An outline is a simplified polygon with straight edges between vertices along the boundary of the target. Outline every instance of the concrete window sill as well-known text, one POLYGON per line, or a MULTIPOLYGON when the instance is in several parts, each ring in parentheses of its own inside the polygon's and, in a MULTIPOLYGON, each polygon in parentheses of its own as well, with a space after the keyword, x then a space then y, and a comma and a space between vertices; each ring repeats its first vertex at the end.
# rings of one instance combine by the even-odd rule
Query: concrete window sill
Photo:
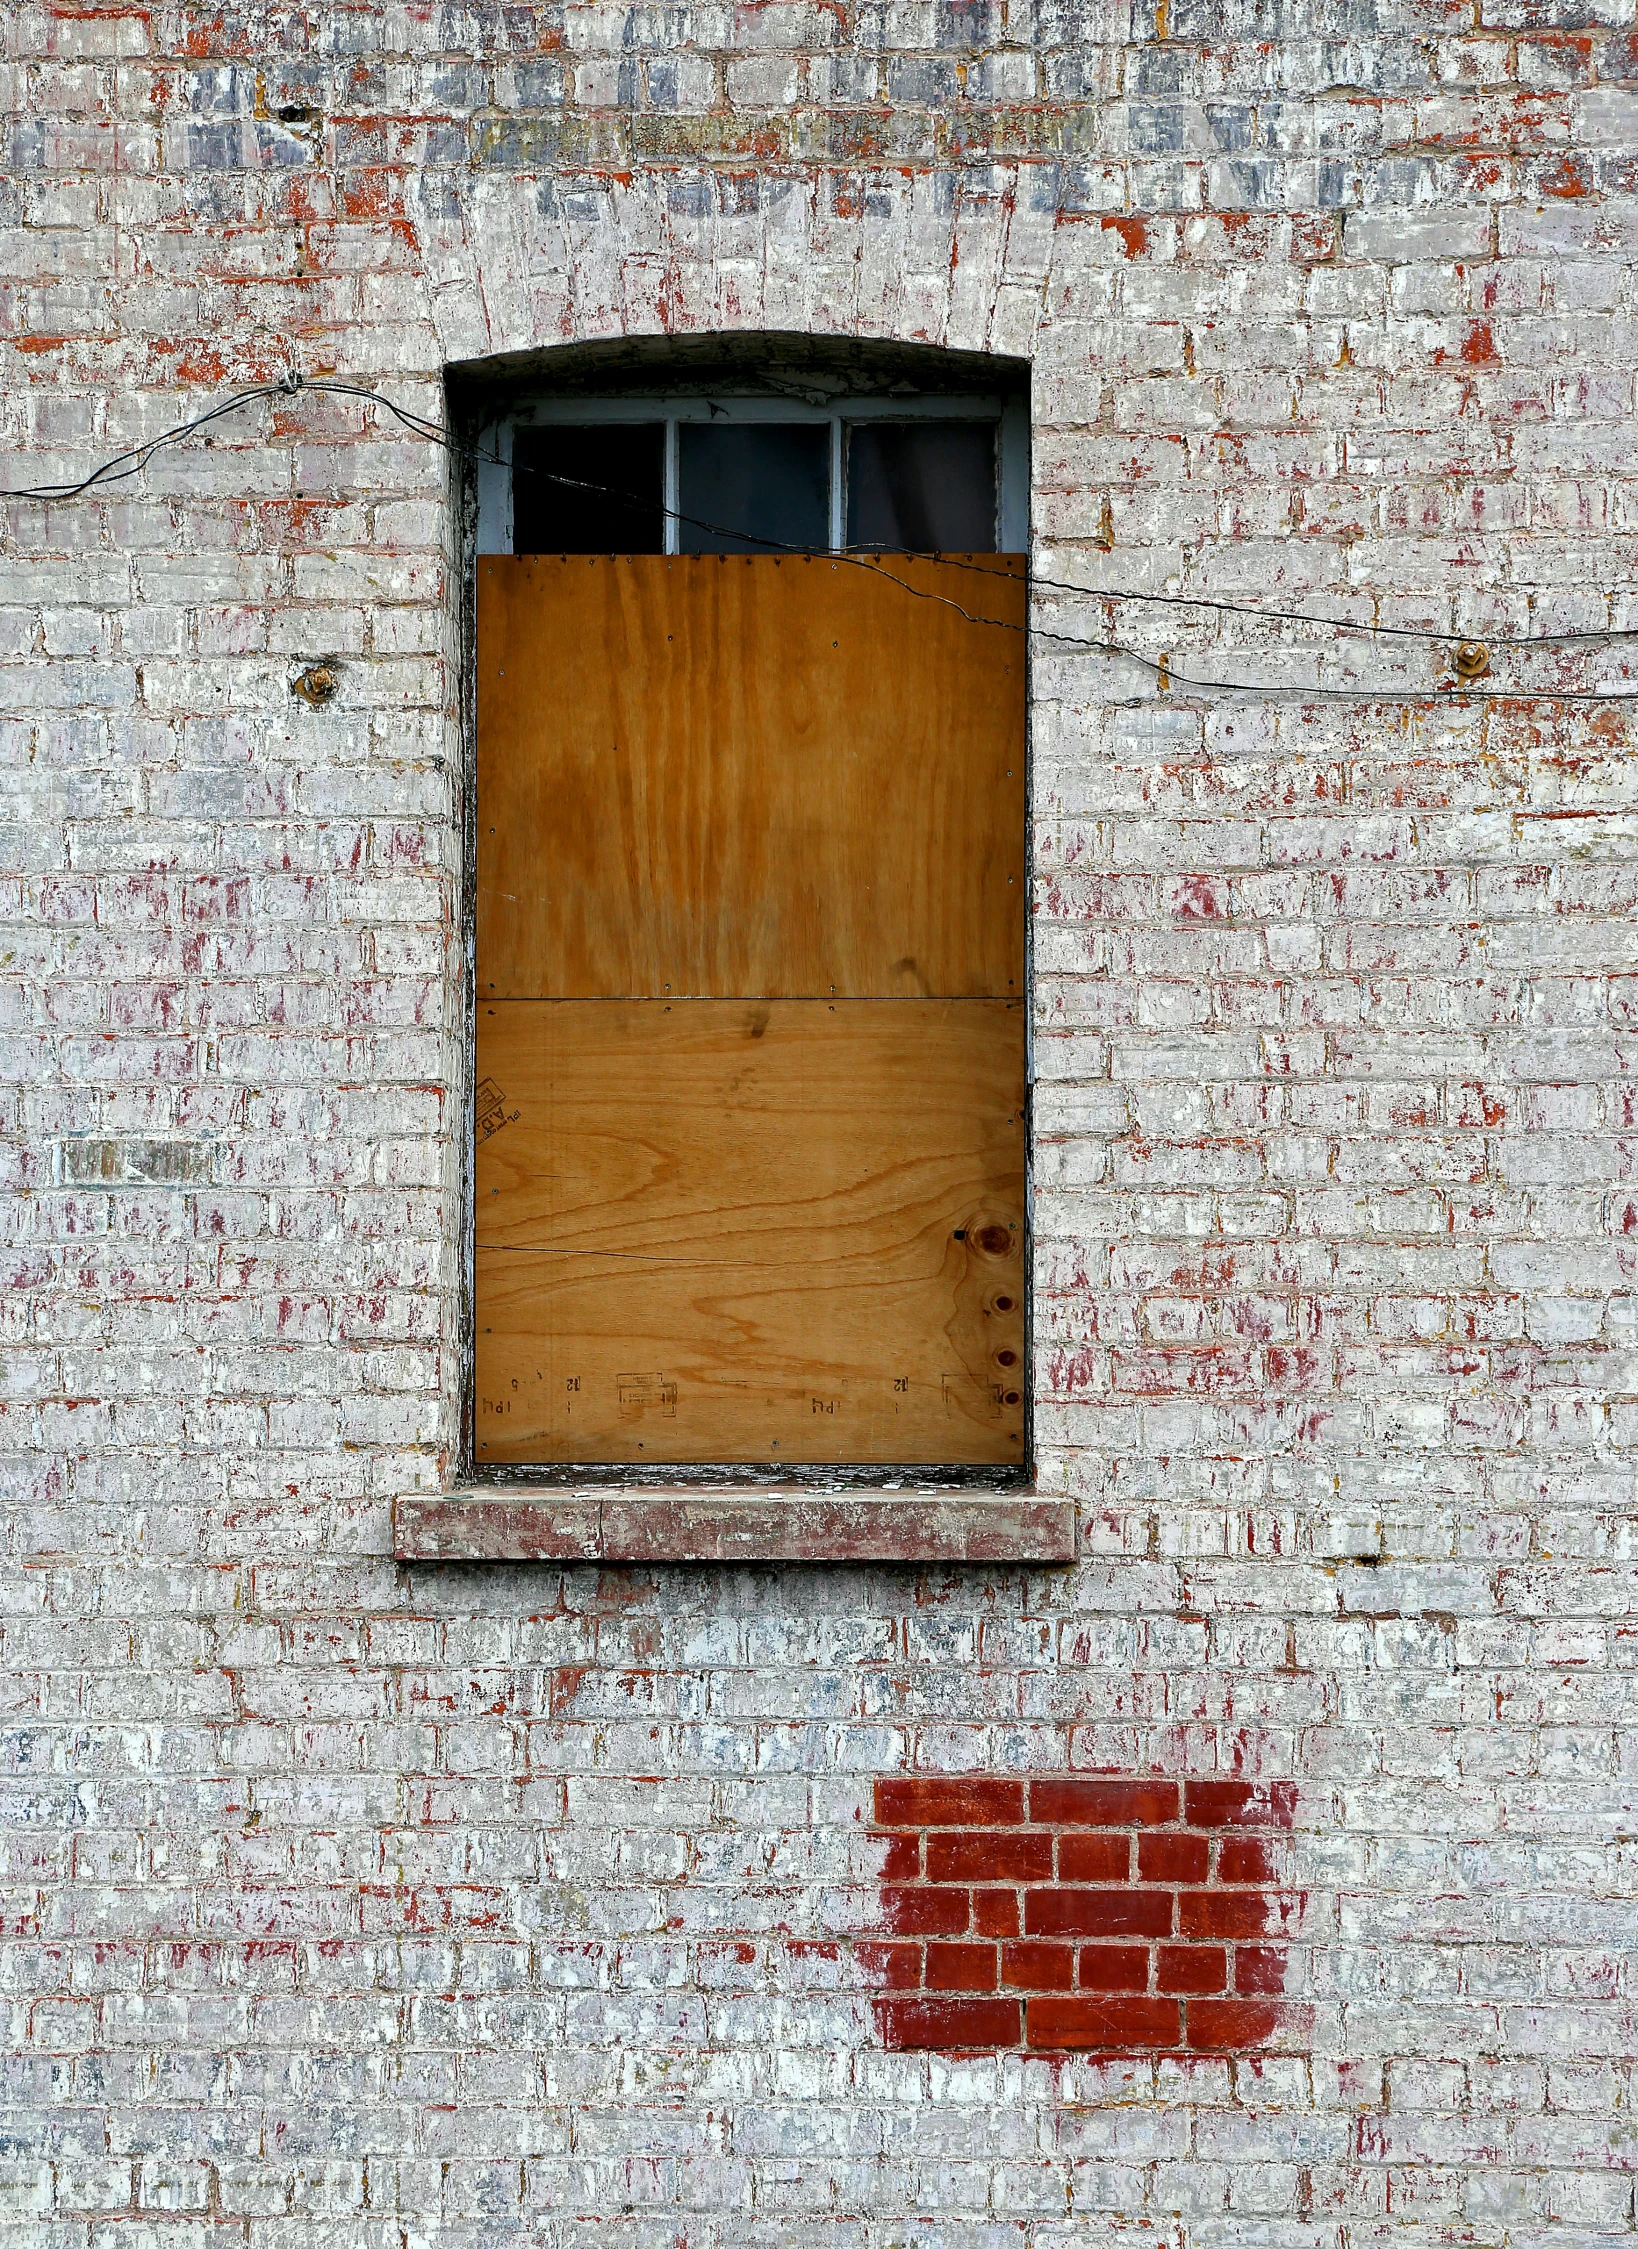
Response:
POLYGON ((618 1562, 1072 1562, 1075 1557, 1075 1503, 1024 1492, 925 1490, 824 1492, 802 1487, 741 1487, 717 1491, 667 1487, 610 1486, 577 1490, 477 1487, 396 1502, 394 1556, 404 1562, 591 1560, 618 1562))

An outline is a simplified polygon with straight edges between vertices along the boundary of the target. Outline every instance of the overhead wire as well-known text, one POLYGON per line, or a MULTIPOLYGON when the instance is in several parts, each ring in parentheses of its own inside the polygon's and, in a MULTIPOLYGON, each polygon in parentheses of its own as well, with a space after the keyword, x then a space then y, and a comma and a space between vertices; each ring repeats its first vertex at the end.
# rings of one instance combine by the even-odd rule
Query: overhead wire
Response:
MULTIPOLYGON (((1329 617, 1205 596, 1097 587, 1047 576, 1032 568, 1027 575, 1030 592, 1060 592, 1086 600, 1104 600, 1208 610, 1371 637, 1395 637, 1459 646, 1475 636, 1467 633, 1329 617)), ((829 559, 875 570, 908 593, 952 607, 973 623, 1028 633, 1078 648, 1138 662, 1159 676, 1177 684, 1194 684, 1227 692, 1374 695, 1376 690, 1310 688, 1294 683, 1235 683, 1206 680, 1187 681, 1168 663, 1160 663, 1121 643, 1095 640, 1042 625, 1021 626, 1010 620, 974 616, 952 598, 909 585, 861 551, 810 549, 795 543, 756 536, 751 544, 786 554, 827 554, 829 559)), ((309 385, 363 397, 385 406, 409 427, 446 445, 449 450, 520 471, 500 454, 461 441, 449 431, 365 386, 318 378, 309 385)), ((1487 635, 1488 647, 1557 647, 1581 642, 1606 645, 1638 636, 1637 627, 1517 636, 1487 635)), ((631 497, 612 487, 528 465, 523 471, 563 487, 617 500, 631 497)), ((936 560, 944 567, 996 576, 988 564, 945 554, 905 552, 905 560, 936 560)), ((673 509, 668 511, 677 522, 718 535, 747 537, 729 527, 673 509)))
MULTIPOLYGON (((1361 637, 1409 639, 1457 646, 1482 636, 1476 631, 1448 631, 1432 626, 1407 626, 1356 618, 1340 618, 1211 596, 1101 587, 1076 580, 1059 579, 1031 570, 1032 589, 1061 592, 1081 598, 1189 608, 1328 629, 1361 637)), ((1489 648, 1556 647, 1583 643, 1606 645, 1638 637, 1638 626, 1571 630, 1524 635, 1482 634, 1489 648)), ((961 557, 941 555, 936 558, 954 568, 984 568, 961 557)))
MULTIPOLYGON (((816 556, 870 571, 911 596, 951 608, 971 624, 1013 631, 1063 648, 1139 665, 1168 690, 1359 702, 1426 701, 1452 693, 1459 700, 1601 703, 1638 700, 1638 691, 1487 686, 1469 679, 1421 689, 1402 684, 1333 686, 1291 681, 1254 682, 1211 678, 1179 671, 1169 653, 1156 658, 1125 643, 1065 631, 1058 626, 977 615, 952 597, 901 579, 876 556, 853 550, 819 550, 769 538, 750 542, 775 553, 816 556)), ((406 429, 455 455, 506 467, 504 456, 472 443, 371 386, 339 377, 309 376, 293 369, 276 381, 249 386, 101 463, 77 480, 0 490, 0 501, 64 502, 138 474, 157 452, 260 400, 288 400, 308 391, 358 398, 394 416, 406 429)), ((1408 639, 1435 646, 1464 643, 1475 636, 1443 629, 1328 616, 1211 596, 1094 586, 1027 571, 1026 592, 1061 594, 1085 601, 1124 603, 1218 613, 1360 637, 1408 639)), ((1486 636, 1487 648, 1516 650, 1606 646, 1638 638, 1638 627, 1486 636)), ((631 497, 609 486, 533 467, 525 470, 557 485, 617 500, 631 497)), ((926 560, 995 577, 994 566, 967 558, 906 552, 902 560, 926 560)), ((717 536, 746 537, 732 528, 670 509, 675 521, 717 536)))
POLYGON ((75 498, 100 484, 120 481, 139 472, 154 454, 248 404, 264 398, 294 395, 297 390, 315 386, 305 381, 294 383, 283 380, 241 390, 195 417, 160 432, 154 438, 109 458, 78 480, 46 485, 0 490, 0 501, 23 500, 59 502, 75 498))

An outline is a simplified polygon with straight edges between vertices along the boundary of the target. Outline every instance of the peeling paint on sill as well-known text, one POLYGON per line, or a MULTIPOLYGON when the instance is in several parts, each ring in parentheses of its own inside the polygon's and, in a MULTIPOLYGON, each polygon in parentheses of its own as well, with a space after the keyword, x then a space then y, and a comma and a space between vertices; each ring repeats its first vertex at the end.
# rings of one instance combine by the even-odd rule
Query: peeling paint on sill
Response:
POLYGON ((395 1557, 402 1562, 531 1560, 825 1562, 894 1561, 1070 1563, 1075 1557, 1074 1501, 1015 1493, 912 1491, 890 1497, 827 1493, 792 1486, 690 1493, 671 1488, 612 1487, 535 1492, 471 1489, 438 1496, 400 1498, 395 1507, 395 1557))

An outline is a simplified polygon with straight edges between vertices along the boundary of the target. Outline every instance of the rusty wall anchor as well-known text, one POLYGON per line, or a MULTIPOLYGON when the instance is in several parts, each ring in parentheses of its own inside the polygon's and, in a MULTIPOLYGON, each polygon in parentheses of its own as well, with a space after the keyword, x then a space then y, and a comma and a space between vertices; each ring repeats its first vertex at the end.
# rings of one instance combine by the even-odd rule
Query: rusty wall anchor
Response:
POLYGON ((338 668, 332 661, 323 661, 308 666, 291 681, 291 692, 313 708, 319 708, 331 702, 339 691, 340 681, 338 668))

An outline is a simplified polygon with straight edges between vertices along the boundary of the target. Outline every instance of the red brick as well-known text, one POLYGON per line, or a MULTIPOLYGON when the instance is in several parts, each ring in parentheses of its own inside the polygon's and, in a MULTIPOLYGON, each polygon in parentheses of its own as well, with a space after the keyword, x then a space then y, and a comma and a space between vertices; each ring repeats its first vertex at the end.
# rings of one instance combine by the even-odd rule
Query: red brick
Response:
POLYGON ((953 1935, 966 1933, 969 1923, 969 1896, 964 1890, 919 1886, 882 1888, 881 1897, 883 1927, 897 1935, 953 1935))
POLYGON ((890 1835, 881 1839, 885 1847, 879 1872, 881 1880, 891 1883, 917 1879, 922 1871, 921 1861, 922 1837, 918 1830, 890 1835))
POLYGON ((1165 1824, 1178 1818, 1179 1789, 1176 1783, 1168 1780, 1136 1780, 1075 1776, 1032 1779, 1030 1786, 1031 1818, 1052 1825, 1128 1826, 1165 1824))
POLYGON ((1294 1782, 1278 1781, 1255 1784, 1229 1780, 1191 1781, 1186 1782, 1186 1817, 1189 1824, 1204 1827, 1239 1826, 1292 1827, 1297 1791, 1294 1782))
POLYGON ((1051 1880, 1053 1839, 1048 1832, 981 1830, 974 1832, 930 1835, 927 1840, 927 1878, 936 1882, 1022 1882, 1051 1880))
POLYGON ((1184 1834, 1152 1834, 1138 1836, 1138 1868, 1140 1880, 1201 1883, 1207 1878, 1209 1862, 1209 1843, 1204 1836, 1184 1834))
POLYGON ((1058 1839, 1058 1873, 1061 1880, 1086 1883, 1125 1882, 1130 1876, 1130 1838, 1123 1834, 1065 1834, 1058 1839))
POLYGON ((1002 1953, 1002 1983, 1011 1987, 1030 1990, 1069 1990, 1074 1982, 1074 1948, 1067 1944, 1025 1941, 1004 1945, 1002 1953))
POLYGON ((1175 1944, 1158 1947, 1156 1988, 1165 1993, 1223 1993, 1227 1983, 1227 1955, 1224 1947, 1211 1945, 1175 1944))
POLYGON ((877 2017, 885 2045, 896 2051, 991 2049, 1019 2044, 1021 2005, 1017 1999, 989 1996, 980 1998, 897 1998, 877 2001, 877 2017))
POLYGON ((1187 2046, 1198 2051, 1244 2050, 1265 2043, 1278 2026, 1279 2010, 1273 2003, 1235 1998, 1213 1999, 1197 1998, 1188 2001, 1187 2046))
POLYGON ((1279 1903, 1258 1892, 1205 1890, 1180 1892, 1178 1900, 1178 1932, 1181 1936, 1226 1939, 1263 1936, 1279 1926, 1279 1903))
POLYGON ((875 1823, 882 1827, 956 1826, 981 1827, 1018 1822, 1023 1817, 1024 1785, 1021 1781, 977 1777, 945 1778, 912 1776, 878 1779, 875 1784, 875 1823))
POLYGON ((995 1937, 1017 1936, 1020 1927, 1018 1893, 1014 1890, 981 1889, 972 1894, 974 1933, 995 1937))
POLYGON ((1278 1994, 1285 1990, 1288 1956, 1287 1947, 1243 1944, 1236 1949, 1234 1987, 1240 1994, 1278 1994))
POLYGON ((1149 1947, 1145 1945, 1092 1945, 1083 1945, 1078 1952, 1078 1985, 1083 1990, 1115 1992, 1146 1992, 1149 1984, 1149 1947))
POLYGON ((1265 1883, 1275 1878, 1271 1845, 1262 1838, 1231 1836, 1224 1839, 1219 1848, 1218 1879, 1226 1883, 1265 1883))
POLYGON ((1030 1935, 1120 1936, 1125 1935, 1165 1936, 1172 1933, 1173 1895, 1168 1891, 1129 1889, 1056 1889, 1028 1891, 1025 1903, 1025 1928, 1030 1935))
POLYGON ((1144 2052, 1176 2048, 1181 2042, 1180 2004, 1174 1999, 1136 1996, 1104 1999, 1047 1995, 1030 1999, 1027 2004, 1027 2043, 1034 2050, 1095 2049, 1144 2052))
POLYGON ((989 1991, 998 1987, 997 1949, 993 1944, 945 1943, 932 1942, 926 1946, 925 1989, 946 1991, 989 1991))
POLYGON ((1294 1784, 1093 1774, 1018 1781, 982 1776, 895 1776, 875 1784, 887 1874, 881 1893, 884 1927, 899 1935, 936 1941, 861 1946, 860 1967, 885 1995, 877 2003, 883 2038, 897 2050, 998 2050, 1025 2042, 1035 2050, 1242 2052, 1261 2046, 1282 2021, 1291 2037, 1293 2013, 1274 2004, 1284 1985, 1286 1947, 1256 1940, 1280 1933, 1298 1902, 1278 1893, 1279 1853, 1267 1831, 1295 1818, 1294 1784), (1160 1833, 1186 1815, 1189 1828, 1160 1833))
POLYGON ((858 1943, 856 1953, 858 1965, 873 1985, 890 1989, 913 1989, 920 1986, 922 1973, 922 1947, 917 1944, 884 1943, 865 1940, 858 1943))

